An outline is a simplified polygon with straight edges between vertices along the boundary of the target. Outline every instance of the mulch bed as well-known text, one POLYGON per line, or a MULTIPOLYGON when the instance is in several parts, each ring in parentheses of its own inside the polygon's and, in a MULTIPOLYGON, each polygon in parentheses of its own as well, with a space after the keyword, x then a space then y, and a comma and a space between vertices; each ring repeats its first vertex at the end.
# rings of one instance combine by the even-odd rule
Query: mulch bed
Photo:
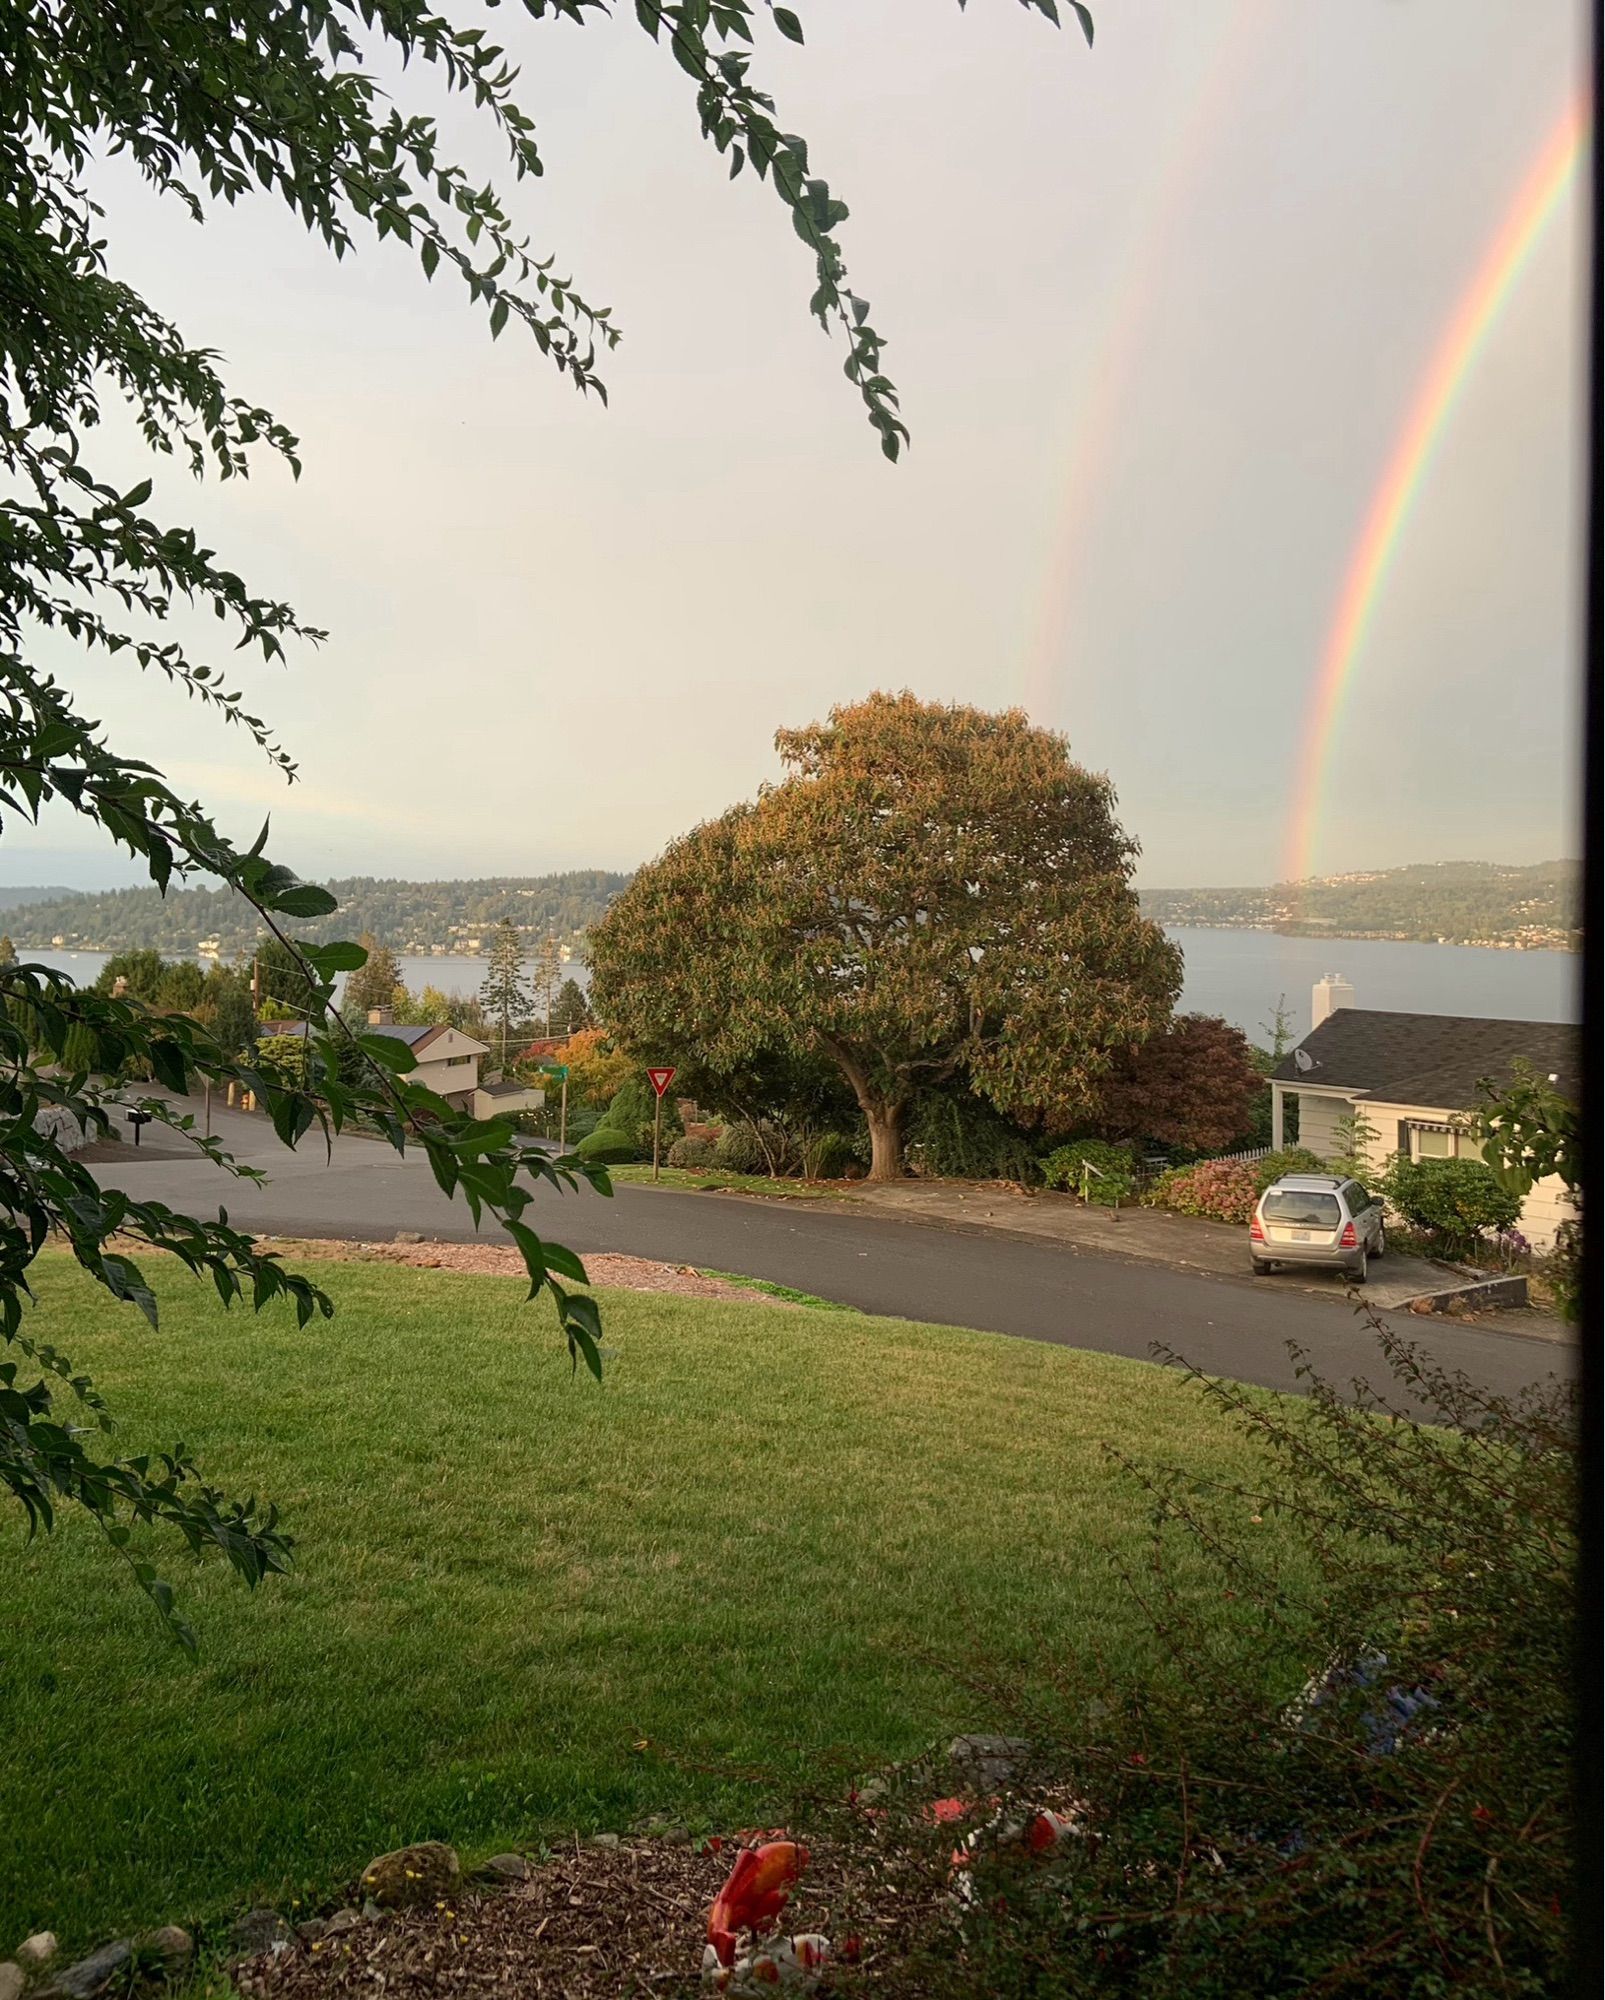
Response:
MULTIPOLYGON (((248 2000, 339 2000, 339 1996, 411 2000, 444 1992, 468 2000, 661 2000, 711 1992, 700 1976, 708 1912, 741 1843, 725 1840, 719 1849, 638 1838, 611 1847, 580 1843, 533 1864, 530 1879, 509 1889, 465 1890, 447 1906, 382 1915, 337 1935, 235 1967, 234 1982, 248 2000)), ((889 1990, 902 1966, 899 1939, 937 1904, 939 1885, 935 1880, 888 1879, 860 1854, 853 1865, 816 1846, 780 1925, 785 1934, 819 1931, 839 1942, 849 1920, 864 1939, 861 1964, 834 1968, 826 1986, 889 1990), (863 1922, 864 1891, 873 1892, 874 1916, 863 1922)))

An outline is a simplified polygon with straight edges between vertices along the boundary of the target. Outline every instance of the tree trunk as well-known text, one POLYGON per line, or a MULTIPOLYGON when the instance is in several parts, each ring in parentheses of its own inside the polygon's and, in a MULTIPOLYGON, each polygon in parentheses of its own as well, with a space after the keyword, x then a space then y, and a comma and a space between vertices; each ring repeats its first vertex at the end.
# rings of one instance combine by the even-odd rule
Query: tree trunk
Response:
POLYGON ((871 1141, 872 1156, 868 1179, 872 1181, 895 1181, 903 1176, 903 1134, 904 1106, 865 1106, 864 1108, 871 1141))

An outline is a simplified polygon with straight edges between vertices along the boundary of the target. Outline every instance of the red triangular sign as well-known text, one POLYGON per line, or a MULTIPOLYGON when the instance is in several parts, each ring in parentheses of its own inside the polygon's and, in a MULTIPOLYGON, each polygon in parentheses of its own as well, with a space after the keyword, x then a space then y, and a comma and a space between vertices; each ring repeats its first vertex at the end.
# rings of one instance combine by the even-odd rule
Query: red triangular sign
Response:
POLYGON ((676 1069, 672 1067, 648 1068, 647 1074, 657 1097, 662 1098, 676 1074, 676 1069))

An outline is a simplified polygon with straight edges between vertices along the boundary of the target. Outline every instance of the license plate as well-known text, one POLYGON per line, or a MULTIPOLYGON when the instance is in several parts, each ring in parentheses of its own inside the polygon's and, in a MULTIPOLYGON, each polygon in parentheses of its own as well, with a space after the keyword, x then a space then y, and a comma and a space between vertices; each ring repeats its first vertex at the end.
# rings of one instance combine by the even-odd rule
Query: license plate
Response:
POLYGON ((1304 1242, 1311 1240, 1312 1232, 1308 1230, 1295 1229, 1292 1233, 1293 1240, 1304 1242))

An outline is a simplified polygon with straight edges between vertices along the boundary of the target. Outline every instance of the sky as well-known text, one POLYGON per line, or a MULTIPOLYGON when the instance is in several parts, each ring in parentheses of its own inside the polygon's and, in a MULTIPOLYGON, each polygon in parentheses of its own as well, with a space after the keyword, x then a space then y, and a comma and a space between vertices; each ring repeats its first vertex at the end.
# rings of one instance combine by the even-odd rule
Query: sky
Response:
MULTIPOLYGON (((605 366, 610 406, 582 397, 511 330, 496 344, 465 295, 385 243, 338 264, 265 197, 195 224, 112 160, 94 172, 112 264, 300 436, 305 469, 216 486, 162 470, 155 497, 251 582, 331 634, 278 668, 229 663, 302 767, 288 790, 242 736, 137 670, 39 646, 125 751, 148 757, 247 841, 271 812, 273 854, 305 875, 493 876, 633 865, 779 774, 772 736, 880 688, 1027 712, 1113 781, 1149 887, 1274 881, 1287 841, 1302 723, 1355 541, 1435 345, 1534 156, 1583 77, 1581 0, 1273 0, 1096 0, 1096 47, 1003 0, 797 0, 806 46, 761 33, 754 71, 852 213, 841 234, 853 287, 871 300, 914 443, 890 466, 840 371, 845 350, 807 315, 812 263, 770 190, 727 171, 698 132, 690 82, 632 20, 534 25, 511 5, 486 18, 519 61, 548 169, 506 193, 514 214, 625 332, 605 366)), ((1463 857, 1524 863, 1576 852, 1584 220, 1580 177, 1523 271, 1460 398, 1402 539, 1330 743, 1311 851, 1321 873, 1463 857)), ((140 878, 96 832, 58 816, 0 847, 0 881, 96 887, 140 878)), ((392 80, 407 109, 439 109, 447 144, 480 179, 498 171, 495 142, 417 69, 392 80)), ((112 416, 95 446, 102 474, 147 476, 137 438, 112 416)))

